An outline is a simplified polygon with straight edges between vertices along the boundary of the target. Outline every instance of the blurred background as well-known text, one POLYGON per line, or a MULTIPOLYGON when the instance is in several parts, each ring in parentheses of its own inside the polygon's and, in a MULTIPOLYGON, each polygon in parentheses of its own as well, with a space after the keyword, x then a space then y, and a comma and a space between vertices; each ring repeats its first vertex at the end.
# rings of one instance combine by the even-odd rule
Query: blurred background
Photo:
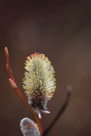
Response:
POLYGON ((5 63, 4 47, 7 46, 9 50, 10 56, 10 61, 13 72, 16 82, 24 95, 24 91, 22 88, 22 80, 24 76, 24 63, 27 56, 35 52, 45 53, 47 57, 48 56, 52 63, 56 72, 57 88, 54 96, 50 102, 49 100, 48 107, 49 111, 51 111, 50 115, 41 114, 43 115, 42 120, 44 128, 45 129, 47 128, 53 119, 60 108, 64 103, 66 96, 66 86, 70 84, 72 87, 72 94, 69 105, 64 113, 50 132, 48 136, 91 136, 91 0, 63 0, 59 2, 55 0, 41 1, 33 0, 0 0, 0 136, 22 136, 19 125, 21 119, 25 117, 35 118, 32 115, 21 101, 13 90, 10 86, 8 82, 8 75, 6 70, 5 63))

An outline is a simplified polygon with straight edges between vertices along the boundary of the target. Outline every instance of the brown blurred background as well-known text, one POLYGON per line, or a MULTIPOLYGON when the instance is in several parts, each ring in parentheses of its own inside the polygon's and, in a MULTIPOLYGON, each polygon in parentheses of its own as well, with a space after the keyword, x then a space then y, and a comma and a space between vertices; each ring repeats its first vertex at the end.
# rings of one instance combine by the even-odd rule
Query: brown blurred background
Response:
POLYGON ((30 112, 29 112, 13 90, 10 86, 8 82, 8 73, 7 75, 5 64, 4 47, 7 46, 9 50, 10 56, 10 61, 15 79, 23 94, 24 90, 22 88, 22 80, 24 73, 24 63, 27 56, 35 52, 45 53, 47 57, 48 56, 52 63, 56 72, 57 88, 54 96, 52 100, 48 104, 48 108, 52 114, 48 115, 43 114, 43 118, 42 118, 44 129, 46 129, 64 102, 66 97, 66 86, 70 84, 72 87, 72 94, 69 106, 68 107, 55 126, 47 136, 90 136, 91 134, 91 0, 63 0, 59 2, 55 0, 42 1, 32 0, 0 0, 0 136, 22 136, 19 126, 20 120, 24 117, 29 117, 34 119, 30 112))

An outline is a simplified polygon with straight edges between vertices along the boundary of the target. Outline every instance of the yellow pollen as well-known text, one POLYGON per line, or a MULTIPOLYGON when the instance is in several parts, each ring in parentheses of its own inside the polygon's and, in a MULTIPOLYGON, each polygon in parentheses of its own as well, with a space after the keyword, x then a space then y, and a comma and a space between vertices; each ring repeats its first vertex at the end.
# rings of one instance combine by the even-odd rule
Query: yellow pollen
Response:
POLYGON ((27 59, 25 65, 25 70, 26 70, 24 74, 23 85, 24 90, 25 88, 25 92, 28 97, 29 93, 31 95, 33 92, 33 95, 35 91, 37 96, 37 94, 39 95, 41 94, 46 96, 44 97, 48 100, 50 100, 52 97, 55 91, 56 87, 56 80, 54 76, 55 71, 54 70, 53 66, 52 66, 50 61, 49 60, 47 56, 46 58, 44 54, 35 53, 31 55, 27 57, 27 59))

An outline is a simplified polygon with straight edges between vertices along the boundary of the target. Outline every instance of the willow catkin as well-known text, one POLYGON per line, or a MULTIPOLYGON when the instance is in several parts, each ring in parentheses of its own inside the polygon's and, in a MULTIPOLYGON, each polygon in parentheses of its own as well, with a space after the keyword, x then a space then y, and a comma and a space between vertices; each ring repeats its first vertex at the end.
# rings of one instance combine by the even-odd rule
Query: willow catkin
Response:
POLYGON ((34 110, 38 113, 41 111, 43 112, 47 112, 48 114, 48 111, 46 111, 47 104, 48 100, 50 100, 53 96, 56 88, 56 84, 55 80, 56 82, 54 75, 55 72, 53 66, 52 66, 50 61, 49 60, 44 54, 35 53, 27 57, 27 59, 25 63, 25 70, 26 70, 24 74, 23 85, 24 90, 25 88, 25 92, 28 97, 28 102, 34 110))
POLYGON ((20 128, 22 132, 23 136, 40 136, 40 133, 36 123, 33 123, 35 122, 28 118, 23 118, 20 122, 20 128))

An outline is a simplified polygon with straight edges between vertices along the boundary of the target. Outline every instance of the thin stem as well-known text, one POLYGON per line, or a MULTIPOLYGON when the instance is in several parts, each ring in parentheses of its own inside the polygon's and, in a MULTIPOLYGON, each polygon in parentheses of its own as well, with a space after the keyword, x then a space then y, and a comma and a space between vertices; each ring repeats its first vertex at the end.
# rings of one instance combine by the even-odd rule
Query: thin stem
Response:
POLYGON ((6 61, 6 65, 7 71, 10 77, 9 80, 9 82, 12 87, 18 95, 19 97, 29 110, 34 116, 38 124, 41 135, 43 134, 43 129, 41 121, 39 118, 37 113, 33 111, 33 110, 24 97, 18 87, 13 76, 12 72, 9 61, 9 54, 8 49, 9 48, 5 47, 5 51, 6 61))
POLYGON ((44 131, 43 136, 46 136, 54 126, 58 120, 59 118, 63 113, 68 105, 70 99, 71 91, 71 87, 68 87, 67 90, 67 96, 64 104, 55 117, 48 128, 44 131))

